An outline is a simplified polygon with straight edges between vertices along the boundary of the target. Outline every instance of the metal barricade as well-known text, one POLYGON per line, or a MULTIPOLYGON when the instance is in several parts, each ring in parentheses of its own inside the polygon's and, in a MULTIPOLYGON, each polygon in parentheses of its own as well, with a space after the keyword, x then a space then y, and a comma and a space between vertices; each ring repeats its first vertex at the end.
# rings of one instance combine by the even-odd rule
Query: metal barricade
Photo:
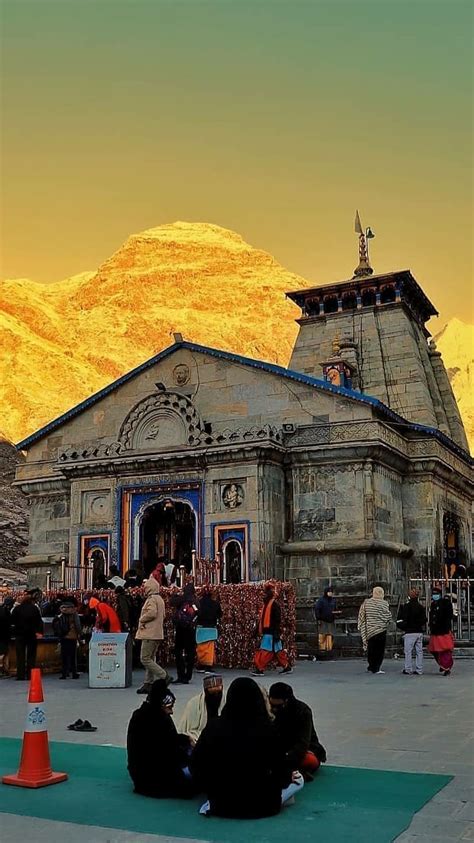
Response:
POLYGON ((472 621, 472 614, 471 597, 474 598, 474 579, 465 578, 461 579, 421 578, 409 578, 410 588, 416 588, 420 593, 420 600, 428 611, 431 601, 432 591, 435 586, 442 589, 443 596, 448 595, 453 605, 453 631, 458 641, 474 641, 474 625, 472 621))
POLYGON ((66 566, 64 568, 64 586, 66 590, 83 590, 88 591, 93 589, 93 570, 92 566, 66 566))

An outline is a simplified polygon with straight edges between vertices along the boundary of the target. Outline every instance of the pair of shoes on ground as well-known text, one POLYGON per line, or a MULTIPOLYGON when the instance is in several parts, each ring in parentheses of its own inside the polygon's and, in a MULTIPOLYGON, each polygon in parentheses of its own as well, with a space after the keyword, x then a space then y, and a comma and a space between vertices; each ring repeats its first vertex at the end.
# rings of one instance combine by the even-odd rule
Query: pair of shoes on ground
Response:
MULTIPOLYGON (((293 667, 289 666, 279 671, 278 670, 279 675, 289 674, 293 672, 293 667)), ((257 669, 251 671, 251 675, 254 676, 262 676, 264 675, 264 671, 257 669)))
POLYGON ((421 671, 406 671, 404 668, 402 671, 403 676, 404 675, 415 675, 419 676, 423 675, 421 671))
POLYGON ((88 720, 77 719, 73 724, 68 725, 68 730, 80 732, 92 732, 97 731, 97 727, 93 726, 88 720))

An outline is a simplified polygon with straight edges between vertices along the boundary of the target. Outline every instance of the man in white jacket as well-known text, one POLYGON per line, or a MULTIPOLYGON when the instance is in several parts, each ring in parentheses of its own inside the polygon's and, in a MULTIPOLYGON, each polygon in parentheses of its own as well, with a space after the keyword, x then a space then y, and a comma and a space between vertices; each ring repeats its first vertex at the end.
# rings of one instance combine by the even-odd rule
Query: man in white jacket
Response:
POLYGON ((143 685, 137 689, 137 694, 148 694, 154 681, 158 679, 163 679, 169 684, 174 681, 167 671, 156 662, 156 655, 160 643, 164 638, 164 629, 165 605, 160 593, 160 588, 157 581, 152 577, 144 582, 143 586, 146 599, 141 611, 136 638, 141 641, 140 659, 145 671, 145 680, 143 685))
POLYGON ((208 720, 218 716, 225 701, 223 687, 223 681, 222 676, 215 674, 206 676, 203 680, 203 691, 189 700, 186 706, 180 722, 178 731, 189 736, 193 746, 196 742, 207 724, 208 720))

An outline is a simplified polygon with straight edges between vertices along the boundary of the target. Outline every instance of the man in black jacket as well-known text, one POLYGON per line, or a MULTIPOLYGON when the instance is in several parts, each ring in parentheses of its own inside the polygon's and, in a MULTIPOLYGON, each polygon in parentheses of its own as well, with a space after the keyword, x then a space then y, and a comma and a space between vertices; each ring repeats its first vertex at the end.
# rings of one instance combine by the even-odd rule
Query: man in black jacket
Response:
POLYGON ((422 675, 423 671, 423 632, 426 626, 426 614, 424 609, 418 601, 418 591, 414 589, 409 592, 409 597, 408 602, 401 606, 398 614, 397 625, 402 631, 404 635, 404 648, 405 664, 402 673, 410 676, 413 672, 413 650, 415 650, 415 675, 422 675))
POLYGON ((209 672, 213 673, 216 655, 215 651, 215 647, 218 635, 217 628, 222 616, 222 609, 218 600, 216 600, 211 587, 206 587, 200 601, 197 617, 196 640, 197 645, 196 650, 198 665, 197 672, 202 673, 209 672))
POLYGON ((35 667, 36 663, 37 640, 43 637, 44 628, 39 608, 36 601, 39 591, 35 589, 29 589, 21 601, 12 611, 11 619, 14 630, 16 649, 17 674, 16 680, 24 680, 30 677, 31 669, 35 667))
POLYGON ((292 769, 299 770, 307 781, 312 779, 312 775, 319 769, 320 764, 326 762, 326 751, 320 743, 315 730, 312 712, 311 708, 305 703, 295 698, 292 687, 280 681, 271 686, 269 693, 270 704, 275 718, 274 725, 280 742, 285 752, 287 761, 292 769))

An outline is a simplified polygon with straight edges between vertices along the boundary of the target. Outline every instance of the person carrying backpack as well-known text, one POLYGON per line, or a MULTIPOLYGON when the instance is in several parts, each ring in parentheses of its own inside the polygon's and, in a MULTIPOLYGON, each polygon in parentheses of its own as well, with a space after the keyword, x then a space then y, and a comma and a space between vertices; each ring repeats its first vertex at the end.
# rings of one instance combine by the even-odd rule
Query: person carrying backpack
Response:
POLYGON ((76 606, 72 599, 60 604, 59 614, 53 619, 53 630, 55 634, 59 639, 61 653, 62 669, 59 679, 66 680, 70 672, 73 679, 79 679, 79 674, 77 668, 77 651, 78 643, 82 635, 82 629, 76 606))
POLYGON ((175 608, 174 624, 175 628, 175 657, 177 672, 177 684, 188 684, 192 677, 196 651, 196 628, 199 605, 194 586, 191 582, 183 588, 183 594, 175 597, 171 603, 175 608))

